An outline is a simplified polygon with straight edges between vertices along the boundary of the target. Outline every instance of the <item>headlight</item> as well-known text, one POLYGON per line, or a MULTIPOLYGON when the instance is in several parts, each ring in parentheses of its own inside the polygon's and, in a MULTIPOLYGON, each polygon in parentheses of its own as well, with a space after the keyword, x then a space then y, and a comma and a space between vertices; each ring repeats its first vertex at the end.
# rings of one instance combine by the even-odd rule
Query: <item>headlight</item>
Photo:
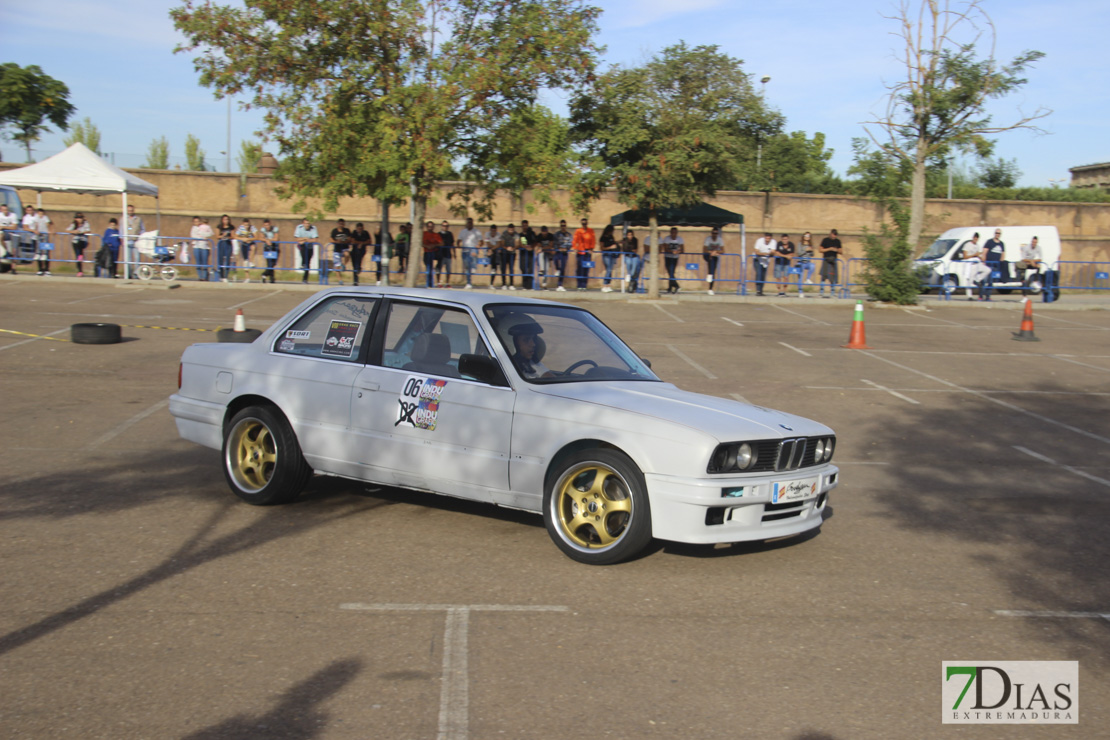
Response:
POLYGON ((729 443, 718 445, 711 457, 708 472, 713 473, 729 473, 748 471, 756 464, 758 457, 757 450, 749 443, 729 443))
POLYGON ((824 452, 824 460, 827 461, 831 460, 833 453, 835 441, 835 438, 829 438, 825 441, 824 452))
POLYGON ((814 456, 814 462, 817 463, 821 462, 824 458, 826 441, 822 439, 816 440, 814 456))
POLYGON ((745 470, 751 467, 755 462, 755 455, 750 444, 746 443, 739 444, 736 454, 735 461, 736 467, 740 470, 745 470))

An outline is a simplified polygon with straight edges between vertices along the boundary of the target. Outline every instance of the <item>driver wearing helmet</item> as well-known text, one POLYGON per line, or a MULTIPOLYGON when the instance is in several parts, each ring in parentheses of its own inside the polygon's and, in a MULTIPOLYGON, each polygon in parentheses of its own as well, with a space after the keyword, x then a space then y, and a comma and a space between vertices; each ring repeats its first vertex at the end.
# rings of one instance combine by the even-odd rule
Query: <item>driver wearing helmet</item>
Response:
POLYGON ((541 360, 545 351, 545 345, 538 335, 543 333, 543 328, 537 323, 532 320, 510 326, 508 333, 512 338, 515 351, 512 357, 514 363, 524 378, 529 379, 556 377, 554 373, 542 364, 541 360))

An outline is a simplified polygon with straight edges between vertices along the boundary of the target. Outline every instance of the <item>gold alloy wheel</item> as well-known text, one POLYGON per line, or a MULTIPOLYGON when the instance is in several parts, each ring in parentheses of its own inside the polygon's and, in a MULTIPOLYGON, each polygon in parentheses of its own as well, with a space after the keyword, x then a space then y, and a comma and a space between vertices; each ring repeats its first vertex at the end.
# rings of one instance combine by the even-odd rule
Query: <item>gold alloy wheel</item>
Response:
POLYGON ((253 418, 245 418, 236 425, 229 435, 228 454, 228 468, 236 483, 243 491, 252 493, 262 490, 270 480, 274 472, 277 460, 276 444, 271 430, 262 422, 253 418))
POLYGON ((575 468, 565 474, 557 491, 556 513, 559 526, 571 543, 583 548, 604 548, 618 542, 627 530, 633 514, 632 499, 628 484, 620 474, 608 466, 597 462, 589 462, 575 468))

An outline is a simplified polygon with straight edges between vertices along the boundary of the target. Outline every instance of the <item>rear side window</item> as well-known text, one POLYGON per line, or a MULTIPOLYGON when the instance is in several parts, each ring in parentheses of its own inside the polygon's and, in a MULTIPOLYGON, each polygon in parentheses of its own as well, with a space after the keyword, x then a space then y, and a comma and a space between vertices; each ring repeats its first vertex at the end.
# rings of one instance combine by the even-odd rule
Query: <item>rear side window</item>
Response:
POLYGON ((353 362, 360 360, 361 349, 369 333, 373 314, 379 298, 371 296, 336 296, 312 307, 284 331, 275 342, 274 351, 278 353, 325 359, 353 362))

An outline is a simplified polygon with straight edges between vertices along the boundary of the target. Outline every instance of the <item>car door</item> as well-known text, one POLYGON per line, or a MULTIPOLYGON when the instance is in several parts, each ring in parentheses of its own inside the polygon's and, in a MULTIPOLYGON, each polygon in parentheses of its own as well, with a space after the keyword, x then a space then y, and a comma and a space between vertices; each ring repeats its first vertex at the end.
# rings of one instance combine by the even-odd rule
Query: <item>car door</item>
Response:
POLYGON ((485 501, 509 487, 509 455, 515 392, 504 383, 480 381, 459 372, 459 359, 464 355, 490 355, 489 347, 470 314, 458 307, 430 302, 393 300, 382 308, 383 316, 378 325, 381 341, 375 342, 369 363, 355 378, 351 401, 351 458, 366 470, 360 477, 485 501))
POLYGON ((351 388, 364 365, 375 310, 381 299, 377 296, 339 294, 330 296, 312 306, 282 330, 275 340, 267 362, 272 371, 258 381, 255 390, 276 401, 292 425, 305 456, 314 469, 326 472, 340 472, 342 448, 349 428, 351 388))

